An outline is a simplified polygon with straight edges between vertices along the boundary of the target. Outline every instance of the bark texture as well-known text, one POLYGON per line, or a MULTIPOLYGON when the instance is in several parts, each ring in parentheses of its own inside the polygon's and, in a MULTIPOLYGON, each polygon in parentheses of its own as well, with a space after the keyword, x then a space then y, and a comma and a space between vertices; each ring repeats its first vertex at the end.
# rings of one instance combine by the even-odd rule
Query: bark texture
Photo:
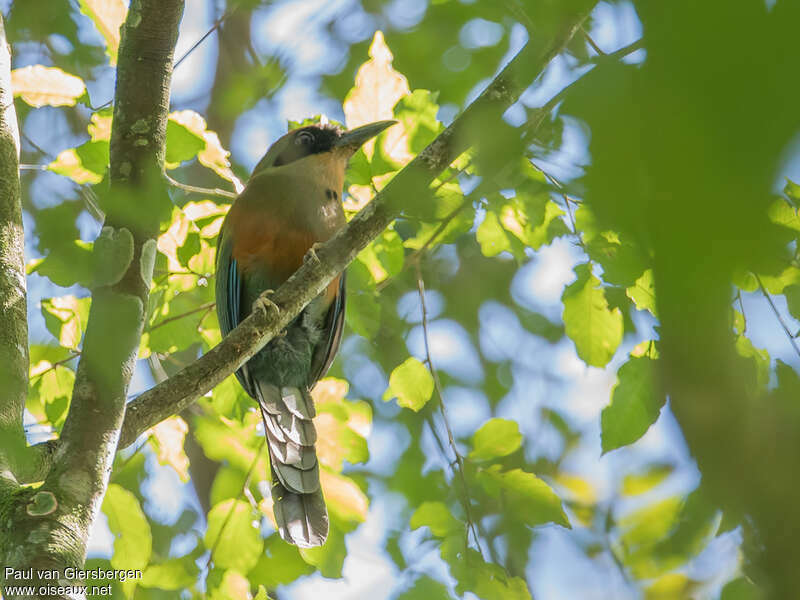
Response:
POLYGON ((22 419, 27 390, 28 374, 28 352, 24 241, 20 195, 19 166, 19 135, 10 77, 11 59, 3 22, 0 15, 0 316, 0 415, 0 435, 4 441, 0 454, 0 479, 6 479, 13 483, 15 475, 19 470, 25 443, 22 419))
MULTIPOLYGON (((105 225, 94 246, 96 268, 92 288, 92 305, 69 413, 58 443, 37 448, 36 456, 46 464, 30 471, 46 475, 43 485, 36 490, 22 489, 8 495, 0 505, 0 522, 5 530, 0 537, 0 564, 23 572, 33 568, 33 578, 18 583, 36 586, 54 583, 36 578, 37 570, 83 567, 89 532, 99 510, 106 489, 124 415, 127 390, 133 371, 147 304, 160 221, 171 208, 162 177, 173 54, 184 4, 183 0, 132 0, 121 35, 110 156, 110 188, 102 203, 106 216, 105 225)), ((51 598, 83 598, 78 592, 41 596, 51 598)), ((81 582, 61 581, 62 586, 81 582)))

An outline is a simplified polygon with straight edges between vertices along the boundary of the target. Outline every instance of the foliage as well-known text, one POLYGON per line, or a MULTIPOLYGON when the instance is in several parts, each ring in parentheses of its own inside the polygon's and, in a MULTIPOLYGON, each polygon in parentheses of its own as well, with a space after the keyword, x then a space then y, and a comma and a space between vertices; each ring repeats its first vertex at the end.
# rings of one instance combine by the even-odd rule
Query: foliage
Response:
MULTIPOLYGON (((750 71, 771 64, 764 86, 736 86, 720 72, 708 85, 694 55, 666 36, 647 2, 623 5, 664 36, 647 38, 647 61, 667 60, 699 102, 672 107, 671 79, 638 80, 653 74, 613 56, 597 57, 580 34, 564 51, 575 74, 594 69, 567 92, 565 107, 549 106, 542 120, 525 100, 503 124, 487 123, 483 142, 442 171, 421 210, 407 211, 355 258, 348 271, 347 329, 341 358, 314 390, 322 486, 331 517, 331 534, 325 547, 299 550, 282 542, 275 531, 260 416, 232 375, 190 410, 157 426, 116 460, 103 506, 114 549, 88 566, 143 569, 143 579, 113 584, 120 598, 225 598, 258 598, 315 573, 341 579, 346 560, 357 559, 353 541, 390 505, 397 513, 379 541, 400 574, 393 596, 405 600, 473 595, 484 600, 531 598, 538 586, 531 574, 551 535, 567 535, 586 561, 650 599, 709 597, 736 598, 760 598, 757 586, 739 572, 731 582, 693 580, 691 561, 748 518, 725 511, 704 484, 680 485, 678 471, 690 468, 674 455, 652 459, 636 443, 669 411, 662 376, 661 315, 687 310, 718 281, 697 280, 695 263, 720 270, 727 327, 752 393, 782 403, 800 389, 794 363, 774 361, 748 329, 741 296, 776 298, 783 320, 800 319, 800 269, 797 252, 799 186, 790 180, 770 197, 765 191, 779 164, 760 142, 761 115, 773 114, 762 93, 791 96, 792 84, 777 77, 779 43, 750 43, 742 62, 750 71), (548 394, 567 383, 552 357, 568 354, 584 374, 605 371, 613 383, 590 424, 575 416, 573 396, 548 394), (542 252, 560 248, 572 253, 571 273, 552 311, 517 284, 542 252), (547 163, 563 146, 564 111, 591 130, 591 161, 583 178, 558 177, 547 163), (172 470, 198 502, 183 502, 181 515, 167 520, 151 487, 155 471, 172 470), (594 462, 620 467, 605 486, 579 465, 588 448, 594 462), (663 273, 687 280, 691 296, 658 295, 671 282, 663 273), (664 125, 640 109, 649 105, 689 117, 664 125), (722 96, 747 91, 739 110, 720 111, 722 96), (650 188, 653 171, 675 183, 670 191, 650 188)), ((132 240, 99 228, 107 180, 112 116, 94 88, 115 63, 125 3, 81 0, 79 7, 59 0, 44 24, 37 21, 32 2, 15 2, 7 26, 22 60, 31 61, 30 46, 50 48, 42 64, 24 64, 12 72, 25 142, 22 160, 42 168, 24 173, 32 295, 47 290, 37 300, 27 410, 38 425, 60 432, 68 410, 94 288, 118 281, 132 257, 132 240), (52 114, 69 130, 68 143, 39 150, 40 116, 52 114), (94 250, 114 258, 99 269, 94 250), (60 191, 53 202, 41 188, 49 184, 60 191)), ((341 112, 348 127, 391 117, 400 122, 356 153, 347 172, 345 207, 350 217, 444 129, 448 119, 497 68, 522 31, 551 26, 553 3, 433 1, 415 23, 396 22, 385 34, 349 33, 344 18, 328 24, 334 43, 349 49, 339 71, 323 73, 322 90, 344 101, 341 112)), ((154 276, 139 353, 141 371, 159 380, 214 347, 221 339, 213 298, 216 236, 247 169, 230 154, 236 116, 279 90, 289 67, 276 47, 261 61, 247 61, 251 19, 258 24, 257 2, 239 2, 219 34, 225 42, 204 111, 176 103, 167 123, 166 170, 178 180, 204 186, 200 196, 175 185, 171 213, 163 216, 154 276)), ((762 42, 790 2, 778 0, 773 8, 725 8, 737 25, 751 11, 762 42)), ((781 112, 768 134, 783 151, 797 128, 796 118, 781 112)), ((362 0, 358 14, 386 16, 394 3, 362 0)), ((683 1, 686 28, 696 10, 683 1)))

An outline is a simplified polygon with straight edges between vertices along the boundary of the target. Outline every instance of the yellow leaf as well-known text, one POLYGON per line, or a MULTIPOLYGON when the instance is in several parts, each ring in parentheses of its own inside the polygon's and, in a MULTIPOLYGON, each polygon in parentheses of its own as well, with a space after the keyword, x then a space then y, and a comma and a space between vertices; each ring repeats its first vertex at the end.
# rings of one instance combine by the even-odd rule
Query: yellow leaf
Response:
POLYGON ((199 114, 192 110, 174 111, 169 115, 169 119, 183 126, 198 136, 204 139, 206 146, 197 156, 200 163, 214 171, 221 177, 229 181, 234 185, 235 190, 238 194, 243 190, 244 186, 231 169, 229 160, 230 152, 223 148, 216 132, 207 130, 206 120, 199 114))
MULTIPOLYGON (((398 100, 410 92, 407 79, 392 67, 393 56, 385 42, 382 31, 376 31, 369 52, 370 59, 361 65, 356 75, 355 86, 348 94, 343 105, 347 128, 354 128, 371 122, 393 118, 393 109, 398 100)), ((396 126, 388 129, 382 136, 384 154, 400 164, 406 164, 412 157, 408 149, 407 137, 402 127, 396 126)), ((371 158, 374 141, 370 140, 365 147, 365 153, 371 158)))
POLYGON ((81 340, 86 317, 84 313, 88 313, 88 305, 82 306, 88 299, 84 302, 72 295, 50 298, 48 301, 47 311, 58 319, 63 323, 60 330, 59 343, 66 348, 77 349, 81 340))
POLYGON ((93 141, 110 141, 111 136, 112 116, 101 114, 100 112, 96 112, 91 115, 91 122, 88 126, 88 131, 93 141))
POLYGON ((178 474, 182 482, 187 482, 189 478, 188 468, 189 460, 184 450, 184 442, 185 436, 188 431, 188 425, 180 416, 173 416, 150 429, 150 434, 159 464, 171 466, 178 474))
POLYGON ((348 196, 343 203, 345 210, 353 213, 354 214, 361 210, 365 206, 369 203, 372 197, 373 193, 371 186, 353 184, 348 188, 348 196))
POLYGON ((344 380, 330 377, 321 380, 316 384, 311 393, 315 404, 318 406, 327 402, 339 402, 347 394, 349 387, 348 382, 344 380))
POLYGON ((646 600, 689 600, 694 597, 694 591, 696 591, 696 583, 683 574, 679 573, 670 573, 662 576, 645 590, 645 596, 646 600))
POLYGON ((275 529, 278 529, 277 522, 274 513, 274 501, 271 496, 269 496, 264 498, 259 502, 258 507, 261 513, 268 517, 275 529))
POLYGON ((116 65, 118 47, 120 42, 120 28, 126 18, 127 8, 124 0, 80 0, 80 7, 82 12, 91 19, 105 40, 107 52, 112 66, 116 65))
POLYGON ((340 421, 330 413, 320 413, 314 419, 314 424, 317 434, 317 440, 316 445, 317 453, 320 463, 330 468, 341 470, 342 464, 347 452, 338 442, 342 425, 340 421))
POLYGON ((169 228, 164 233, 160 235, 157 241, 158 250, 162 252, 168 259, 168 267, 170 271, 182 271, 183 267, 177 257, 177 249, 183 245, 186 239, 191 223, 184 213, 177 207, 173 209, 173 217, 169 228))
POLYGON ((97 184, 102 181, 103 176, 88 169, 84 168, 81 160, 74 147, 60 152, 54 161, 48 165, 48 169, 56 173, 67 176, 80 185, 88 183, 91 184, 97 184))
POLYGON ((362 401, 344 401, 349 389, 349 383, 345 380, 332 377, 328 377, 318 381, 311 393, 316 407, 323 407, 327 404, 337 404, 344 405, 347 415, 346 425, 354 432, 364 438, 368 437, 371 431, 372 415, 370 406, 362 401))
POLYGON ((47 105, 54 106, 73 106, 86 90, 83 80, 58 68, 39 65, 31 65, 11 71, 12 88, 15 96, 19 96, 28 104, 37 108, 47 105))
POLYGON ((320 469, 320 476, 321 484, 326 502, 330 509, 342 519, 348 521, 363 522, 366 518, 368 510, 368 498, 354 482, 345 476, 333 473, 325 469, 320 469))
POLYGON ((593 485, 585 479, 578 476, 566 473, 561 473, 556 476, 555 481, 563 487, 567 489, 575 502, 586 505, 590 505, 595 503, 597 499, 597 495, 593 485))

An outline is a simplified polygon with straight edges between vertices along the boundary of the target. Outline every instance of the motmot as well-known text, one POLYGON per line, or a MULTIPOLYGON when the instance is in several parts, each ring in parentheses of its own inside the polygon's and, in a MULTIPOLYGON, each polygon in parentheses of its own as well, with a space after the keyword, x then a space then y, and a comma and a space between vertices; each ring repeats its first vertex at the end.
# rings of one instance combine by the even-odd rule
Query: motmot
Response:
MULTIPOLYGON (((254 310, 270 305, 269 293, 288 279, 310 257, 316 257, 314 246, 330 239, 346 222, 341 199, 347 162, 360 146, 396 122, 382 120, 347 131, 329 124, 315 124, 292 130, 276 141, 256 166, 243 191, 236 198, 223 223, 217 243, 216 276, 216 308, 222 334, 226 335, 254 310)), ((310 390, 327 371, 341 342, 345 310, 345 273, 341 274, 288 325, 284 333, 272 340, 235 373, 244 390, 258 403, 263 419, 271 469, 275 519, 282 539, 302 547, 322 546, 329 531, 328 515, 320 485, 320 473, 315 449, 316 433, 313 422, 315 410, 310 390)))

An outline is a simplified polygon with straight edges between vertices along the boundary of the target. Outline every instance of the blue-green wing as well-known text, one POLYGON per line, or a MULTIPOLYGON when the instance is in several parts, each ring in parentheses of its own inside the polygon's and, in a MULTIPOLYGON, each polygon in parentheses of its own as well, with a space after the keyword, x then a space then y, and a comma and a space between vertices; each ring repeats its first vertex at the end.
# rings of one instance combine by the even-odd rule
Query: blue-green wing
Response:
POLYGON ((336 297, 329 310, 326 321, 324 333, 314 352, 308 383, 311 388, 318 380, 324 376, 334 359, 340 344, 344 326, 346 291, 346 272, 342 272, 339 283, 339 289, 336 297))
MULTIPOLYGON (((218 239, 216 266, 216 283, 215 287, 216 301, 216 308, 222 336, 224 337, 239 324, 242 318, 242 292, 243 284, 236 261, 232 256, 233 246, 230 236, 226 234, 226 228, 224 223, 218 239)), ((234 373, 242 386, 253 397, 254 391, 249 379, 245 365, 234 373)))

